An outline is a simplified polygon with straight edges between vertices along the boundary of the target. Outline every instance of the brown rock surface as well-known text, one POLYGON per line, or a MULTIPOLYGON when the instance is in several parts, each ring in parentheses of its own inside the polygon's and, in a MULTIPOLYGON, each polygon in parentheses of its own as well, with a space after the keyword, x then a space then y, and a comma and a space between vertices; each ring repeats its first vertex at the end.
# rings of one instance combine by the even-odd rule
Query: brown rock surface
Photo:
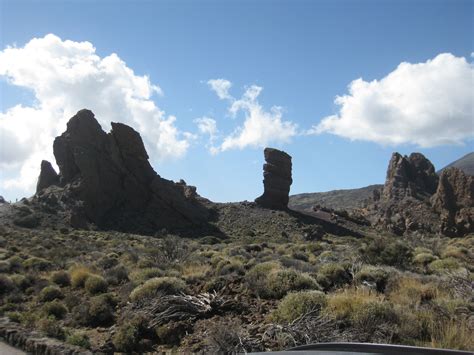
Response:
POLYGON ((460 236, 469 233, 474 232, 474 177, 466 174, 458 168, 449 168, 442 171, 436 193, 431 200, 434 210, 440 214, 441 220, 441 224, 440 228, 442 233, 451 236, 460 236))
POLYGON ((112 130, 108 134, 104 132, 91 111, 82 109, 68 122, 66 131, 54 140, 54 154, 60 170, 59 177, 60 189, 47 189, 38 196, 40 202, 56 200, 61 204, 69 206, 71 223, 82 228, 90 222, 101 228, 106 228, 149 233, 163 228, 180 229, 207 223, 208 212, 193 189, 182 183, 177 183, 161 178, 153 169, 148 160, 148 156, 139 133, 130 127, 120 123, 112 123, 112 130))
POLYGON ((273 148, 265 148, 264 153, 265 160, 266 162, 263 167, 264 173, 264 178, 263 182, 264 186, 264 193, 254 201, 259 205, 268 208, 277 209, 286 209, 288 206, 290 187, 292 183, 292 167, 291 156, 284 152, 273 148))
POLYGON ((39 176, 36 189, 36 193, 52 185, 57 185, 59 182, 59 177, 58 175, 52 166, 50 162, 43 160, 41 163, 40 175, 39 176))

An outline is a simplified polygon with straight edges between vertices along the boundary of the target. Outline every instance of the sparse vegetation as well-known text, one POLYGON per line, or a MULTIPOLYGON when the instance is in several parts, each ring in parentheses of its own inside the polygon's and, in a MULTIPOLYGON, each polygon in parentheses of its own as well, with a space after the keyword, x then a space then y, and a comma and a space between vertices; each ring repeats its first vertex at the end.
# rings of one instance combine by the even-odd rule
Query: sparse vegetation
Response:
POLYGON ((331 340, 386 342, 473 350, 468 316, 474 307, 469 297, 472 293, 472 237, 457 240, 436 238, 420 247, 419 241, 389 239, 385 236, 373 236, 358 239, 326 235, 323 240, 307 241, 294 237, 249 243, 246 236, 224 241, 217 239, 211 244, 192 241, 150 237, 112 232, 70 231, 66 234, 56 231, 19 231, 11 228, 3 237, 5 242, 0 254, 0 313, 21 324, 75 345, 96 350, 108 343, 115 351, 130 352, 172 349, 189 350, 198 345, 207 350, 279 349, 293 345, 290 339, 301 341, 304 324, 310 324, 331 340), (180 318, 160 318, 168 321, 155 323, 157 306, 165 303, 180 311, 180 318), (200 317, 196 307, 211 307, 218 316, 200 317), (236 326, 232 331, 222 328, 222 324, 236 326), (186 252, 178 251, 176 245, 186 245, 186 252), (61 245, 61 252, 53 251, 53 245, 61 245), (164 245, 167 250, 164 257, 160 248, 164 245), (273 333, 264 333, 270 329, 281 329, 273 333), (113 336, 107 332, 114 326, 113 336))

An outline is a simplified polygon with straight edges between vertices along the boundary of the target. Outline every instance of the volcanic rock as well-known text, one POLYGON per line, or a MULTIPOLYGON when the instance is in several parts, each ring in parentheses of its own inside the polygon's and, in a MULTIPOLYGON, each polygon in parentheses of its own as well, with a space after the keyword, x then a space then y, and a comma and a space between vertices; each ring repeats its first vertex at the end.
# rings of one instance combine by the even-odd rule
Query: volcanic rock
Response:
POLYGON ((400 199, 409 196, 417 198, 423 198, 432 195, 436 190, 438 179, 434 167, 431 162, 420 153, 412 153, 409 157, 400 155, 399 153, 393 153, 388 167, 386 181, 383 190, 383 198, 387 200, 395 198, 400 199))
POLYGON ((448 168, 442 171, 436 193, 431 200, 434 210, 440 214, 441 220, 441 224, 440 228, 442 233, 451 236, 461 236, 468 233, 474 232, 474 177, 466 174, 462 170, 455 168, 448 168))
POLYGON ((153 169, 148 160, 148 156, 139 133, 132 128, 121 123, 112 123, 112 130, 108 134, 104 132, 91 111, 82 109, 68 122, 66 131, 54 140, 54 153, 59 170, 59 189, 47 189, 37 196, 41 204, 52 200, 52 195, 69 209, 70 223, 82 227, 90 222, 100 228, 149 233, 164 228, 172 230, 183 229, 207 223, 209 215, 207 208, 200 202, 199 197, 192 188, 182 183, 177 183, 161 178, 153 169))
POLYGON ((51 186, 51 185, 55 185, 59 184, 59 177, 49 161, 43 160, 41 163, 40 175, 39 176, 37 183, 36 191, 37 193, 42 190, 51 186))
POLYGON ((284 152, 273 148, 265 148, 264 153, 265 160, 266 162, 263 167, 264 173, 264 178, 263 182, 264 186, 264 193, 254 201, 259 205, 267 208, 276 209, 286 209, 288 206, 290 187, 292 183, 292 167, 291 156, 284 152))

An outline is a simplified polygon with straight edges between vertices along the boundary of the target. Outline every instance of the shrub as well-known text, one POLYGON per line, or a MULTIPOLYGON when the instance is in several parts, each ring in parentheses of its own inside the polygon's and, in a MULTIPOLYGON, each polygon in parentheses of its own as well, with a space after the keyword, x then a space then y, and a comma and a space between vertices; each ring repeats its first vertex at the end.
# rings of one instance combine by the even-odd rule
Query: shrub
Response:
POLYGON ((106 326, 112 323, 114 319, 114 312, 113 308, 114 306, 111 300, 109 295, 105 294, 104 295, 96 296, 91 299, 88 306, 87 315, 87 319, 88 323, 92 326, 106 326))
POLYGON ((382 297, 368 290, 352 288, 350 288, 328 295, 327 306, 323 311, 339 320, 350 320, 352 316, 358 309, 363 307, 370 302, 381 301, 382 297))
POLYGON ((108 255, 103 257, 97 261, 96 265, 101 268, 104 269, 109 269, 113 267, 118 265, 119 263, 118 259, 118 255, 114 254, 110 254, 108 255))
POLYGON ((432 262, 433 261, 438 259, 438 258, 430 253, 419 253, 421 254, 417 254, 413 259, 413 261, 416 265, 417 264, 425 266, 432 262))
POLYGON ((362 255, 367 263, 372 264, 382 264, 404 268, 412 261, 412 252, 411 248, 400 241, 393 241, 386 238, 378 238, 373 240, 366 246, 360 250, 361 255, 362 255))
POLYGON ((241 261, 232 259, 233 260, 223 260, 218 263, 216 267, 217 273, 220 275, 226 275, 230 274, 245 275, 245 271, 243 265, 241 261))
POLYGON ((52 301, 55 299, 59 299, 63 298, 63 294, 61 290, 56 286, 48 286, 44 288, 40 291, 39 297, 40 301, 47 302, 52 301))
POLYGON ((139 336, 139 329, 137 325, 132 322, 129 322, 122 324, 112 338, 112 342, 114 346, 116 351, 127 353, 130 353, 134 351, 140 339, 139 336))
MULTIPOLYGON (((15 275, 11 275, 10 278, 13 282, 15 285, 15 286, 24 291, 29 288, 32 284, 32 277, 25 277, 24 275, 14 274, 15 275)), ((0 288, 1 290, 1 286, 0 288)))
POLYGON ((108 270, 107 274, 106 279, 109 284, 116 285, 129 281, 128 272, 127 268, 122 265, 118 265, 108 270))
POLYGON ((311 289, 318 289, 319 286, 314 279, 307 274, 301 273, 295 270, 291 269, 278 270, 280 271, 270 273, 268 276, 267 290, 267 294, 269 297, 280 298, 284 296, 291 291, 297 291, 311 289))
POLYGON ((51 276, 51 281, 56 284, 62 287, 68 286, 71 284, 71 280, 70 275, 65 271, 62 270, 54 272, 51 276))
POLYGON ((20 257, 16 255, 9 258, 8 261, 10 265, 10 271, 12 272, 16 272, 22 269, 23 267, 23 259, 20 257))
POLYGON ((276 322, 291 322, 309 312, 313 310, 321 309, 327 304, 326 296, 323 292, 317 291, 303 291, 299 292, 292 292, 286 295, 280 303, 275 311, 273 312, 272 317, 276 322))
POLYGON ((308 289, 318 289, 319 286, 314 279, 307 274, 302 273, 292 269, 281 269, 280 264, 273 262, 266 262, 255 266, 247 273, 246 278, 248 285, 252 292, 263 298, 281 298, 291 291, 298 291, 308 289))
POLYGON ((12 291, 15 287, 15 285, 12 280, 8 276, 0 274, 0 295, 6 294, 12 291))
POLYGON ((164 276, 164 275, 163 271, 157 268, 143 268, 145 269, 140 269, 132 272, 130 275, 131 280, 136 284, 139 284, 153 278, 160 277, 164 276))
POLYGON ((438 297, 439 291, 435 284, 431 283, 424 283, 419 279, 412 277, 401 277, 387 295, 393 303, 416 309, 417 309, 419 305, 425 302, 431 301, 438 297))
POLYGON ((372 300, 364 303, 362 307, 356 307, 350 317, 354 327, 363 331, 370 336, 380 327, 384 324, 391 324, 395 325, 398 324, 398 316, 389 302, 378 300, 372 300))
POLYGON ((460 266, 459 262, 455 259, 451 257, 449 257, 449 258, 436 260, 430 263, 428 266, 429 271, 435 273, 441 273, 458 269, 460 266))
POLYGON ((86 267, 81 266, 75 268, 70 272, 71 280, 71 284, 72 286, 77 288, 82 287, 84 287, 86 281, 92 274, 91 270, 90 269, 86 267))
POLYGON ((447 321, 436 323, 432 325, 433 330, 432 333, 431 346, 438 348, 448 349, 469 350, 474 350, 474 338, 472 335, 472 329, 470 329, 469 324, 465 321, 445 320, 447 321))
POLYGON ((85 333, 79 332, 74 332, 74 333, 68 336, 67 335, 66 341, 67 343, 72 345, 81 347, 86 349, 90 349, 91 345, 89 339, 89 338, 85 333))
POLYGON ((322 266, 319 270, 317 274, 317 281, 324 289, 328 289, 333 287, 337 287, 347 283, 351 281, 351 275, 340 265, 336 263, 330 263, 322 266))
POLYGON ((176 294, 180 293, 185 291, 186 285, 183 280, 173 277, 156 277, 158 278, 153 278, 145 282, 143 285, 139 286, 132 291, 130 298, 133 302, 135 302, 155 297, 161 294, 165 295, 176 294))
POLYGON ((61 326, 58 322, 54 317, 49 317, 45 319, 40 319, 37 323, 38 328, 48 336, 62 340, 64 340, 66 335, 65 332, 61 326))
POLYGON ((96 294, 103 293, 107 291, 108 285, 107 281, 102 277, 98 275, 90 275, 86 280, 84 285, 86 290, 91 294, 96 294))
POLYGON ((358 284, 365 282, 374 283, 376 288, 378 292, 384 292, 389 276, 389 272, 383 268, 367 265, 362 267, 360 271, 355 274, 354 281, 358 284))
POLYGON ((65 307, 63 303, 56 301, 51 301, 53 302, 46 303, 43 307, 43 312, 48 316, 53 316, 57 319, 61 319, 65 316, 67 312, 67 308, 65 307))
POLYGON ((10 264, 9 262, 4 260, 0 260, 0 273, 9 273, 10 271, 10 264))
POLYGON ((49 261, 43 258, 33 257, 29 258, 23 262, 23 267, 37 271, 44 271, 48 270, 52 268, 52 263, 49 261))

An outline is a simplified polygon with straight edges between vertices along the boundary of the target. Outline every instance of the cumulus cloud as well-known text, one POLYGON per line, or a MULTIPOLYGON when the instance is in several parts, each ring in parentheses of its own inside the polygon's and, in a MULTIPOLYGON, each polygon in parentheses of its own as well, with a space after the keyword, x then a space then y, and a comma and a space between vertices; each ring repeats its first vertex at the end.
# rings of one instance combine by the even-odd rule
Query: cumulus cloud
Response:
POLYGON ((297 133, 297 125, 290 121, 283 121, 282 116, 282 108, 278 106, 271 107, 270 110, 265 110, 258 101, 258 98, 263 89, 261 86, 253 85, 247 88, 240 99, 236 99, 230 95, 228 91, 232 84, 227 80, 223 79, 215 79, 207 81, 213 91, 215 91, 219 98, 228 100, 230 105, 228 110, 231 116, 235 117, 239 112, 243 112, 244 116, 244 120, 243 124, 235 129, 231 134, 226 136, 220 146, 215 148, 213 152, 224 151, 231 149, 242 149, 248 147, 263 147, 273 143, 288 143, 297 133))
POLYGON ((308 132, 317 134, 327 132, 354 140, 370 141, 386 145, 413 144, 423 147, 430 147, 448 144, 461 144, 464 140, 474 137, 473 111, 474 99, 474 72, 472 63, 468 63, 465 58, 445 53, 423 63, 414 64, 403 62, 396 69, 380 80, 368 82, 360 78, 351 82, 348 88, 349 94, 336 97, 335 102, 339 107, 339 113, 326 117, 308 132))
POLYGON ((194 121, 197 125, 199 133, 208 136, 209 140, 205 147, 214 155, 218 153, 218 147, 215 146, 214 143, 217 137, 218 132, 217 125, 217 121, 212 118, 204 116, 200 118, 195 119, 194 121))
POLYGON ((224 99, 230 99, 232 98, 230 94, 229 93, 229 89, 231 88, 232 84, 231 82, 225 79, 212 79, 207 82, 207 83, 210 87, 217 95, 221 100, 224 99))
POLYGON ((53 138, 63 131, 69 118, 82 108, 92 109, 104 130, 108 130, 111 121, 123 122, 132 126, 140 132, 151 157, 160 160, 184 156, 189 146, 189 135, 179 131, 175 125, 175 116, 168 116, 154 104, 151 98, 154 94, 162 94, 161 88, 151 83, 149 77, 137 75, 115 53, 102 58, 96 54, 96 50, 90 42, 78 42, 61 39, 51 33, 42 38, 34 38, 22 47, 8 47, 0 52, 0 77, 5 78, 10 84, 31 90, 36 98, 32 106, 17 105, 0 113, 0 169, 8 172, 14 179, 3 178, 0 185, 6 188, 19 188, 27 192, 31 192, 35 184, 41 159, 47 159, 53 162, 52 147, 53 138))

